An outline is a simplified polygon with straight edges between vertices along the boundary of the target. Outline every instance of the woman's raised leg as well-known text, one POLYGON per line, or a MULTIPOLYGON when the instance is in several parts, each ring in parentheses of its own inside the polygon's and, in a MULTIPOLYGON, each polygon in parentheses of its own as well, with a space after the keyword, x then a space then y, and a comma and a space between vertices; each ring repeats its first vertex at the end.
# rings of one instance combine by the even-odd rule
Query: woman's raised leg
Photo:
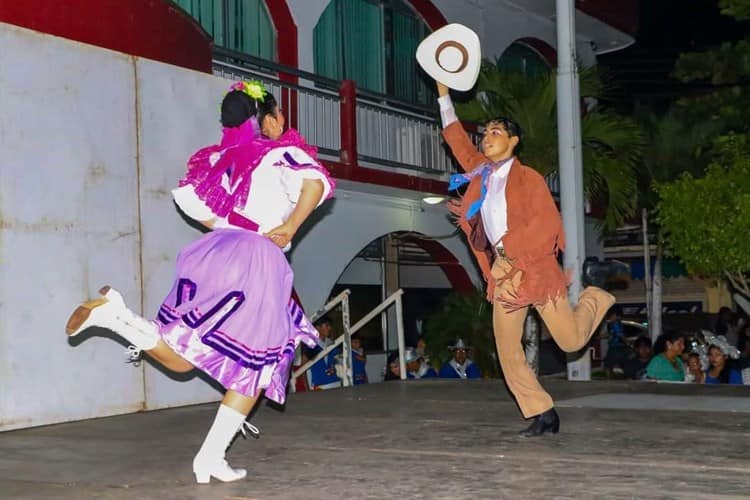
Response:
POLYGON ((99 290, 101 297, 83 303, 74 311, 67 322, 66 329, 69 336, 74 336, 86 329, 93 326, 107 328, 133 344, 133 354, 146 353, 155 360, 170 370, 183 373, 193 369, 192 365, 172 350, 161 338, 156 324, 134 313, 127 308, 121 295, 111 287, 106 286, 99 290))

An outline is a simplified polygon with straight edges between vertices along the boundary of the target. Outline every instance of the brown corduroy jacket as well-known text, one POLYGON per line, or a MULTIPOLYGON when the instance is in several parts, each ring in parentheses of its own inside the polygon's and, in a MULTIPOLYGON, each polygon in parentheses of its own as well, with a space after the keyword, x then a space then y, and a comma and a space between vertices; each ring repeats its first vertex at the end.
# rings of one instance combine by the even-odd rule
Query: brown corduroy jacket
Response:
MULTIPOLYGON (((558 252, 564 249, 565 243, 561 217, 543 176, 533 169, 522 164, 515 157, 508 176, 505 192, 507 211, 507 232, 501 239, 502 246, 513 270, 504 276, 495 278, 490 273, 495 256, 491 243, 487 239, 479 212, 467 221, 466 214, 470 205, 481 197, 482 175, 477 175, 471 180, 462 199, 451 206, 451 211, 458 216, 458 224, 466 234, 473 252, 488 284, 487 297, 492 300, 496 281, 509 279, 517 273, 521 272, 521 282, 513 297, 497 298, 509 308, 516 308, 531 305, 541 305, 560 296, 565 293, 568 281, 557 261, 558 252)), ((456 121, 443 129, 443 136, 462 168, 468 172, 491 162, 473 144, 460 123, 456 121)))

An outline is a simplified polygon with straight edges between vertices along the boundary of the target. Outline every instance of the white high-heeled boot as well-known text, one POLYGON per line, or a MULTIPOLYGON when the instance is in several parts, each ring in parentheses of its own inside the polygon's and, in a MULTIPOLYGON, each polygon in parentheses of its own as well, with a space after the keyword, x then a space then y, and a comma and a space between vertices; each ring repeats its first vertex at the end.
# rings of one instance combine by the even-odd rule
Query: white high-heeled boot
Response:
POLYGON ((101 298, 89 300, 80 305, 72 314, 67 322, 66 329, 67 334, 72 337, 92 326, 102 327, 111 330, 124 338, 134 345, 137 351, 154 349, 160 339, 156 325, 135 314, 126 307, 120 294, 110 287, 106 286, 100 290, 101 298))
POLYGON ((198 484, 208 484, 212 477, 224 482, 236 481, 244 478, 247 474, 246 469, 237 469, 231 468, 225 459, 225 451, 247 417, 228 406, 221 404, 218 410, 214 421, 202 445, 193 462, 193 470, 198 484))

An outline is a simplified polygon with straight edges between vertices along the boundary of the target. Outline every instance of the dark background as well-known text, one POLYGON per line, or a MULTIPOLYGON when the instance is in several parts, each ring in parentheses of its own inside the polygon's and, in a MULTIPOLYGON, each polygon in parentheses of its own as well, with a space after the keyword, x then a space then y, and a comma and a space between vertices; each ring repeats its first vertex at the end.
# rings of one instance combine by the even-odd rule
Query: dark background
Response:
POLYGON ((721 15, 717 0, 640 0, 639 26, 635 44, 625 49, 598 57, 598 64, 610 70, 617 88, 613 96, 616 107, 625 112, 632 110, 636 104, 651 108, 655 111, 663 111, 673 99, 706 91, 708 87, 701 83, 681 84, 669 76, 680 53, 703 50, 718 46, 725 41, 735 41, 750 35, 750 22, 739 22, 730 17, 721 15))

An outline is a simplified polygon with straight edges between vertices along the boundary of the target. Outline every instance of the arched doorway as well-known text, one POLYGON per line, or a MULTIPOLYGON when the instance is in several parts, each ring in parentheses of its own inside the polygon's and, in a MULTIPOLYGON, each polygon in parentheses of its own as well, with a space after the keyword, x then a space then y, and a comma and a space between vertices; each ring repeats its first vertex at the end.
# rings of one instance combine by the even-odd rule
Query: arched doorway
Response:
MULTIPOLYGON (((349 301, 351 324, 355 323, 376 307, 394 291, 400 288, 404 290, 402 297, 405 345, 415 346, 419 337, 424 334, 424 326, 428 318, 442 307, 443 299, 451 294, 474 291, 474 286, 465 270, 451 252, 437 240, 416 232, 398 231, 376 238, 363 247, 347 265, 330 291, 329 296, 334 297, 344 290, 350 289, 349 301)), ((359 331, 359 337, 366 352, 368 377, 371 382, 381 381, 388 354, 396 350, 398 345, 395 323, 395 309, 391 309, 379 319, 375 318, 359 331)), ((330 315, 338 334, 341 332, 341 311, 334 310, 330 315)))

